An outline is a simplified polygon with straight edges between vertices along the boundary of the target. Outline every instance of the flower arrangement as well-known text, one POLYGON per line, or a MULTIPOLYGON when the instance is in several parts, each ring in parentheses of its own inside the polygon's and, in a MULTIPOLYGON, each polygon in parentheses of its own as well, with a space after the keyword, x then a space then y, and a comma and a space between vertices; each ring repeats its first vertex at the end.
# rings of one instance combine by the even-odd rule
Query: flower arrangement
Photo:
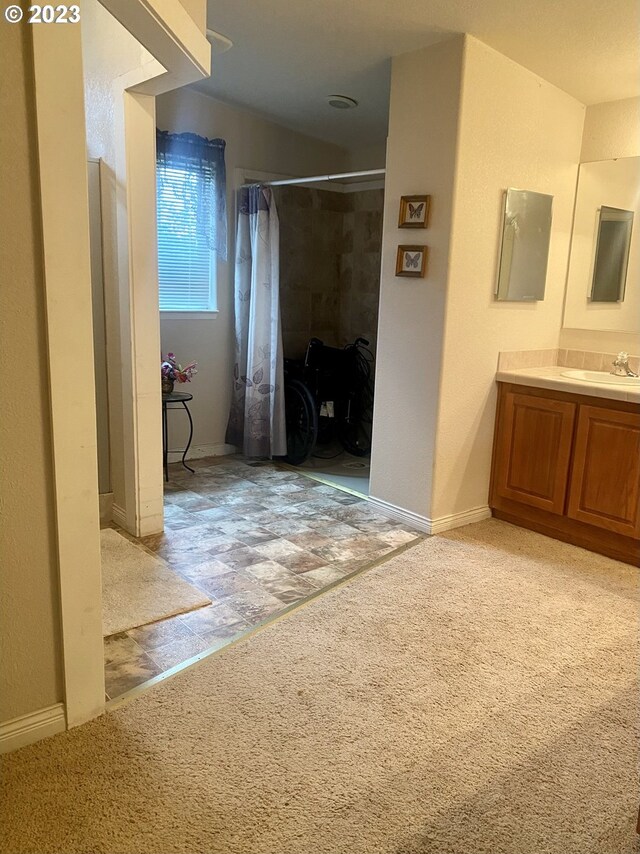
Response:
POLYGON ((176 360, 175 354, 168 352, 166 357, 162 356, 161 368, 162 386, 163 393, 170 393, 173 389, 173 384, 176 382, 181 383, 190 382, 192 378, 198 371, 197 362, 193 361, 188 364, 183 368, 176 360))

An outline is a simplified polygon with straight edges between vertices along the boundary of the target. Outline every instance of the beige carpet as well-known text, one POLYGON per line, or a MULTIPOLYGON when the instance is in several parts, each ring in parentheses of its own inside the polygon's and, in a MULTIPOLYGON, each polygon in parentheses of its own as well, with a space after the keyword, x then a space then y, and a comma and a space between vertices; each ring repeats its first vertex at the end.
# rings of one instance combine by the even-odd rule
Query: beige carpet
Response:
POLYGON ((212 602, 207 596, 168 567, 166 563, 153 556, 112 529, 106 529, 101 532, 102 584, 103 606, 103 636, 108 636, 167 617, 196 609, 212 602))
POLYGON ((637 569, 491 520, 427 540, 153 690, 104 718, 9 756, 4 764, 0 852, 127 854, 375 854, 623 854, 637 850, 633 827, 640 795, 637 786, 638 672, 637 569))

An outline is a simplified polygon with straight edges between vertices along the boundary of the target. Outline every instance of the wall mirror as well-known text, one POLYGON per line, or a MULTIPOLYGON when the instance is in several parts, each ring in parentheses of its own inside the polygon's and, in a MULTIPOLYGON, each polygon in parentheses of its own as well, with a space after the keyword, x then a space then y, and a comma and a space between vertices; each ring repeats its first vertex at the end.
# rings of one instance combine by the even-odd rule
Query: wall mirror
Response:
POLYGON ((505 193, 501 247, 495 296, 498 301, 541 301, 544 297, 552 216, 552 196, 535 192, 509 188, 505 193))
POLYGON ((610 207, 603 205, 600 209, 596 246, 593 278, 590 298, 592 302, 613 302, 622 301, 624 297, 634 212, 610 207))
POLYGON ((633 226, 640 202, 640 157, 582 163, 580 167, 576 199, 567 282, 563 326, 568 328, 639 333, 640 329, 640 248, 637 230, 633 226))
POLYGON ((549 256, 549 239, 551 235, 551 208, 554 197, 541 193, 534 193, 529 190, 508 189, 504 196, 504 210, 502 220, 502 239, 500 245, 500 257, 495 295, 498 300, 524 301, 544 299, 544 289, 547 276, 547 263, 549 256))

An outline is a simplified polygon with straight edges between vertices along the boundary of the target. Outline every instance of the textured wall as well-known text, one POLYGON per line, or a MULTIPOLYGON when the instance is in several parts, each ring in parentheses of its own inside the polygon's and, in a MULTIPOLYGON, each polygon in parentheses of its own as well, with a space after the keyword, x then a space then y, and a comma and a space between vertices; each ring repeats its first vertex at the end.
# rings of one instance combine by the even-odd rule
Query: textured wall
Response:
POLYGON ((495 404, 495 374, 499 350, 556 348, 560 328, 574 195, 585 108, 565 93, 470 36, 460 36, 393 60, 387 164, 379 334, 371 482, 371 495, 431 519, 445 519, 487 505, 495 404), (554 195, 554 212, 545 300, 537 303, 499 303, 494 300, 503 192, 510 185, 554 195), (429 228, 411 239, 429 246, 426 278, 405 280, 394 277, 397 244, 409 241, 396 225, 400 194, 430 193, 432 200, 429 228))
POLYGON ((431 488, 447 278, 464 39, 460 37, 393 59, 386 173, 376 379, 376 387, 370 495, 424 516, 430 516, 431 488), (434 212, 427 231, 401 230, 397 227, 400 195, 431 193, 434 212), (429 255, 426 278, 395 278, 397 245, 416 242, 429 244, 429 255))
MULTIPOLYGON (((436 447, 433 515, 435 519, 487 506, 496 398, 495 374, 499 350, 556 348, 561 323, 576 182, 585 108, 576 100, 471 36, 465 37, 465 54, 448 287, 436 447), (507 187, 516 187, 553 195, 553 214, 545 295, 543 301, 526 303, 498 302, 494 300, 503 193, 507 187)), ((439 215, 437 205, 433 205, 433 220, 439 215)))
POLYGON ((3 203, 0 207, 0 267, 3 272, 0 319, 5 368, 17 371, 12 383, 15 392, 4 396, 0 426, 0 509, 2 514, 0 548, 0 721, 37 710, 63 700, 60 649, 58 571, 54 527, 53 480, 50 430, 42 255, 32 60, 29 26, 8 26, 3 29, 2 78, 12 83, 1 90, 2 148, 0 163, 3 203))
MULTIPOLYGON (((118 271, 120 253, 127 250, 119 247, 116 223, 116 190, 115 181, 116 159, 116 103, 113 82, 117 77, 141 66, 150 55, 134 37, 96 0, 85 0, 82 9, 82 35, 87 143, 88 157, 103 159, 101 173, 105 179, 101 187, 103 220, 103 257, 104 289, 106 293, 105 340, 106 354, 103 353, 108 379, 108 403, 106 387, 99 382, 96 387, 98 413, 109 413, 109 431, 99 431, 98 437, 101 442, 110 441, 110 449, 101 448, 100 457, 110 459, 111 470, 107 478, 101 471, 101 481, 110 482, 116 504, 124 508, 128 502, 125 496, 125 466, 123 388, 120 359, 121 347, 119 314, 120 286, 118 271)), ((95 342, 100 343, 100 336, 96 336, 95 342)))
POLYGON ((586 108, 581 154, 581 162, 636 156, 640 155, 640 98, 636 97, 622 100, 591 105, 586 108))
POLYGON ((311 337, 317 337, 332 346, 342 346, 364 336, 375 348, 378 314, 382 220, 383 190, 373 190, 345 193, 314 188, 292 186, 276 188, 276 201, 280 223, 281 305, 284 351, 287 357, 298 358, 302 356, 311 337))

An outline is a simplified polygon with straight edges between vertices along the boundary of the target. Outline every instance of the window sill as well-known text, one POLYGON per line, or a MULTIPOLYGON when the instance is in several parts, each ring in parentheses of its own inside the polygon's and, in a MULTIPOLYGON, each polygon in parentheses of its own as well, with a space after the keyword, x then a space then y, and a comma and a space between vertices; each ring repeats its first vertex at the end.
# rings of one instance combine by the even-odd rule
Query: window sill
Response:
POLYGON ((219 314, 219 310, 197 311, 182 311, 160 310, 161 319, 213 319, 219 314))

